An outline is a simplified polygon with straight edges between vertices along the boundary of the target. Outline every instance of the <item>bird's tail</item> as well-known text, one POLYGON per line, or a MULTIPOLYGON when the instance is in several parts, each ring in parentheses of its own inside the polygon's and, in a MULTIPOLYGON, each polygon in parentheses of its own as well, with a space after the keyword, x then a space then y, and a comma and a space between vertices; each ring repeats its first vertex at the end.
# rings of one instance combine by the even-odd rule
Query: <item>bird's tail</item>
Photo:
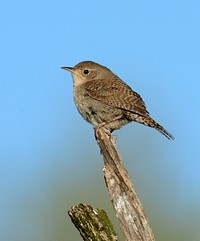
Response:
POLYGON ((148 126, 155 128, 157 130, 165 136, 170 140, 173 140, 174 139, 173 135, 168 132, 168 131, 163 128, 165 127, 163 127, 155 121, 149 116, 145 117, 143 120, 144 122, 143 123, 148 126))

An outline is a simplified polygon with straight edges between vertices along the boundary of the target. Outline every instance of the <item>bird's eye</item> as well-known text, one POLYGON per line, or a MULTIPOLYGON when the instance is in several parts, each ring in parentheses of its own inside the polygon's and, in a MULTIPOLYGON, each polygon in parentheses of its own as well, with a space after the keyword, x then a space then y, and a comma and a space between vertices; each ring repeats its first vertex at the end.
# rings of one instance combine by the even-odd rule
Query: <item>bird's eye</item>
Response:
POLYGON ((86 75, 89 73, 89 69, 88 71, 87 69, 82 72, 86 75))

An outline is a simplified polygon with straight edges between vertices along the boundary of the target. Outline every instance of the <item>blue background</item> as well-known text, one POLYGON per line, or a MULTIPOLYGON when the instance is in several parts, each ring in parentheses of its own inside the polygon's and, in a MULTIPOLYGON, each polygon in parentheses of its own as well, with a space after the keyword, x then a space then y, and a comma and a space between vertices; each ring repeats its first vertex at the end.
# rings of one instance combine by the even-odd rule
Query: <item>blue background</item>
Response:
POLYGON ((0 4, 0 26, 1 31, 0 46, 1 50, 0 59, 0 108, 1 112, 0 129, 0 241, 82 240, 66 213, 72 205, 84 202, 96 207, 105 209, 112 220, 118 233, 120 233, 117 221, 108 197, 103 178, 103 161, 93 135, 93 128, 81 118, 73 102, 73 88, 71 74, 60 69, 61 66, 72 66, 84 60, 92 60, 107 66, 142 96, 152 117, 176 137, 175 141, 170 141, 153 129, 133 123, 114 133, 118 136, 117 144, 147 215, 157 240, 170 241, 200 241, 200 177, 199 144, 200 100, 199 96, 200 82, 200 6, 199 1, 113 1, 60 1, 24 1, 5 1, 0 4))

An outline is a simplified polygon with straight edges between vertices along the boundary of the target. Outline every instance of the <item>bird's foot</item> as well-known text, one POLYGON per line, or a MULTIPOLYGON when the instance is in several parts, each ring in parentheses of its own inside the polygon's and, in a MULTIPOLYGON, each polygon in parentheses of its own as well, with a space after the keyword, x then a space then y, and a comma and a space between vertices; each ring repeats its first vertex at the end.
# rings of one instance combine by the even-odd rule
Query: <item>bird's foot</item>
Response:
POLYGON ((103 122, 101 123, 95 127, 94 128, 95 135, 96 141, 99 137, 99 133, 98 133, 100 129, 104 129, 102 130, 107 134, 109 138, 112 138, 110 130, 105 127, 105 124, 107 123, 103 122))

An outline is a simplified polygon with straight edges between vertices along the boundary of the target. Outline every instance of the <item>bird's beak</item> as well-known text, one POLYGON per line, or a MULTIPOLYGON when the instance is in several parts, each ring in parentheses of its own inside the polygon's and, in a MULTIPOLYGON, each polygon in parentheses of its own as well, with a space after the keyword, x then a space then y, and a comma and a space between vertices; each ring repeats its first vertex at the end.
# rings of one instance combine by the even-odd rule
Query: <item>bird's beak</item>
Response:
POLYGON ((73 72, 73 68, 71 67, 61 67, 61 69, 63 69, 67 71, 73 72))
POLYGON ((78 72, 80 71, 72 67, 60 67, 63 69, 72 73, 72 77, 73 76, 75 75, 76 76, 80 76, 82 75, 78 72))

